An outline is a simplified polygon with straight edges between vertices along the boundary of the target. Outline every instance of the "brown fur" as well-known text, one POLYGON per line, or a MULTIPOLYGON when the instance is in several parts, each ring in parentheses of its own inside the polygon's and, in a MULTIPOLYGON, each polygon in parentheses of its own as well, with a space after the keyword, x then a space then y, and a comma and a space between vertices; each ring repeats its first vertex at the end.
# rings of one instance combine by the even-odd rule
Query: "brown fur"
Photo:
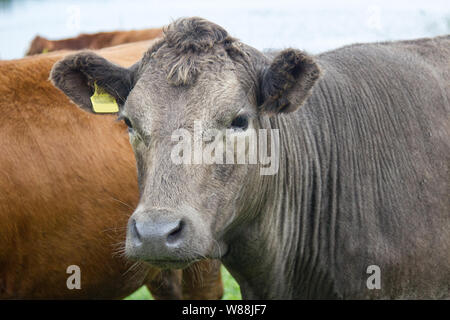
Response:
MULTIPOLYGON (((125 126, 112 116, 99 117, 81 111, 47 80, 53 63, 65 56, 68 52, 59 52, 17 60, 0 62, 0 87, 2 120, 0 124, 0 133, 2 137, 2 151, 0 159, 0 298, 33 298, 119 299, 127 296, 146 282, 155 297, 167 299, 182 298, 216 299, 221 297, 223 291, 220 275, 220 264, 213 262, 195 264, 185 271, 161 272, 142 263, 136 266, 123 258, 122 251, 126 231, 124 227, 138 200, 135 161, 129 144, 125 126), (66 286, 66 268, 70 265, 78 265, 81 269, 81 290, 68 290, 66 286), (201 276, 201 281, 194 281, 193 269, 197 278, 201 276)), ((135 62, 149 46, 149 41, 100 50, 98 54, 127 67, 135 62)))
POLYGON ((162 35, 162 28, 152 28, 150 29, 123 31, 104 32, 89 34, 80 34, 79 36, 72 38, 57 40, 49 40, 38 35, 32 41, 26 55, 32 55, 61 50, 99 49, 127 43, 154 39, 162 35))

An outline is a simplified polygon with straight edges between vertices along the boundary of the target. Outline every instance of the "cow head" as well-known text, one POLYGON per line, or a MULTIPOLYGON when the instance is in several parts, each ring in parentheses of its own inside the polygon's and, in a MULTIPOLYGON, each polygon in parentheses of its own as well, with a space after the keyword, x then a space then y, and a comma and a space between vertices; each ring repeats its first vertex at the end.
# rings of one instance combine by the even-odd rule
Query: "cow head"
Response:
MULTIPOLYGON (((251 207, 257 205, 260 163, 248 164, 230 164, 225 161, 224 149, 210 147, 219 142, 224 142, 226 150, 238 140, 245 139, 247 131, 270 127, 269 116, 276 116, 294 111, 305 101, 319 75, 319 69, 311 57, 299 50, 287 49, 271 58, 231 37, 222 27, 200 18, 188 18, 175 21, 164 30, 164 37, 152 46, 139 62, 127 70, 113 64, 91 52, 83 52, 67 57, 55 65, 51 74, 52 82, 84 110, 93 111, 90 99, 95 83, 114 97, 119 105, 118 117, 126 122, 137 163, 140 194, 140 201, 128 224, 126 251, 129 257, 145 260, 160 267, 182 267, 193 261, 204 258, 221 258, 228 250, 229 240, 239 221, 248 221, 251 215, 251 207), (209 146, 217 162, 207 163, 190 151, 200 144, 206 150, 209 146), (180 147, 180 140, 192 138, 189 148, 180 147), (210 129, 214 129, 216 139, 205 139, 210 129)), ((244 154, 250 152, 249 140, 245 140, 244 154)))

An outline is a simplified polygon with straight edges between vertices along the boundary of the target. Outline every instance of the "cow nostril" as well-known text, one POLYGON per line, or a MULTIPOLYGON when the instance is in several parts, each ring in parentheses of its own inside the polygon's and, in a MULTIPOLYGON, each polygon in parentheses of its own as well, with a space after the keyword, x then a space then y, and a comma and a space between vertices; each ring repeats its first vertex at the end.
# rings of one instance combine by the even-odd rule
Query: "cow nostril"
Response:
POLYGON ((182 235, 182 232, 184 228, 185 224, 186 223, 182 220, 180 220, 175 228, 168 234, 167 238, 167 242, 168 244, 172 244, 178 240, 182 235))
POLYGON ((142 241, 141 238, 141 236, 138 229, 136 224, 136 220, 134 219, 132 219, 131 224, 131 231, 133 238, 137 239, 140 243, 142 241))

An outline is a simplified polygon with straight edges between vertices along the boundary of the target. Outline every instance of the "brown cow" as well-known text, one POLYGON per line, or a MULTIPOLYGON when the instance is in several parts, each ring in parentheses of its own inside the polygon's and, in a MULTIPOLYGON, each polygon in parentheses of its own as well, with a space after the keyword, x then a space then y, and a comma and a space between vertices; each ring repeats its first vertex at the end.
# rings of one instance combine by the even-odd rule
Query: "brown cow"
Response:
MULTIPOLYGON (((216 299, 221 297, 223 291, 220 275, 220 264, 215 261, 194 265, 185 272, 160 271, 143 264, 135 265, 126 261, 122 254, 122 244, 125 238, 125 225, 138 200, 137 182, 134 156, 129 144, 126 129, 122 122, 117 122, 113 116, 99 117, 81 111, 47 80, 53 64, 69 52, 60 52, 50 54, 9 61, 0 61, 0 104, 2 115, 0 126, 2 148, 0 166, 0 298, 34 298, 117 299, 125 297, 146 283, 156 298, 216 299), (65 283, 69 276, 66 272, 69 265, 78 265, 81 270, 81 289, 69 290, 65 283), (192 274, 195 269, 201 274, 192 274), (199 277, 203 278, 199 281, 192 280, 199 277)), ((137 61, 151 43, 147 41, 99 50, 99 54, 127 67, 137 61)))
POLYGON ((49 40, 38 35, 33 39, 26 55, 32 55, 61 50, 99 49, 112 46, 128 43, 154 39, 162 35, 162 28, 152 28, 151 29, 124 31, 104 32, 89 34, 81 34, 76 37, 72 38, 57 40, 49 40))

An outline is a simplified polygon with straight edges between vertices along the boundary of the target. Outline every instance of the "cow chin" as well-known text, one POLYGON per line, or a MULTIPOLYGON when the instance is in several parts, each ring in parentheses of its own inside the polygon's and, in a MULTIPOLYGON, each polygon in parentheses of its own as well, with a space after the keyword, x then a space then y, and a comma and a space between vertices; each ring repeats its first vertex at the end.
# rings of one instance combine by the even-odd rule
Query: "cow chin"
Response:
POLYGON ((148 264, 157 268, 164 269, 183 269, 187 267, 191 264, 198 260, 192 260, 191 262, 187 261, 165 260, 143 260, 148 264))
POLYGON ((209 258, 220 258, 220 254, 216 252, 212 252, 209 250, 204 250, 203 246, 197 249, 181 248, 168 254, 161 255, 161 251, 154 251, 154 247, 142 246, 137 246, 126 239, 125 254, 129 260, 142 261, 155 267, 162 269, 182 269, 187 267, 191 264, 198 261, 209 258), (196 252, 204 252, 204 254, 200 254, 196 252))

